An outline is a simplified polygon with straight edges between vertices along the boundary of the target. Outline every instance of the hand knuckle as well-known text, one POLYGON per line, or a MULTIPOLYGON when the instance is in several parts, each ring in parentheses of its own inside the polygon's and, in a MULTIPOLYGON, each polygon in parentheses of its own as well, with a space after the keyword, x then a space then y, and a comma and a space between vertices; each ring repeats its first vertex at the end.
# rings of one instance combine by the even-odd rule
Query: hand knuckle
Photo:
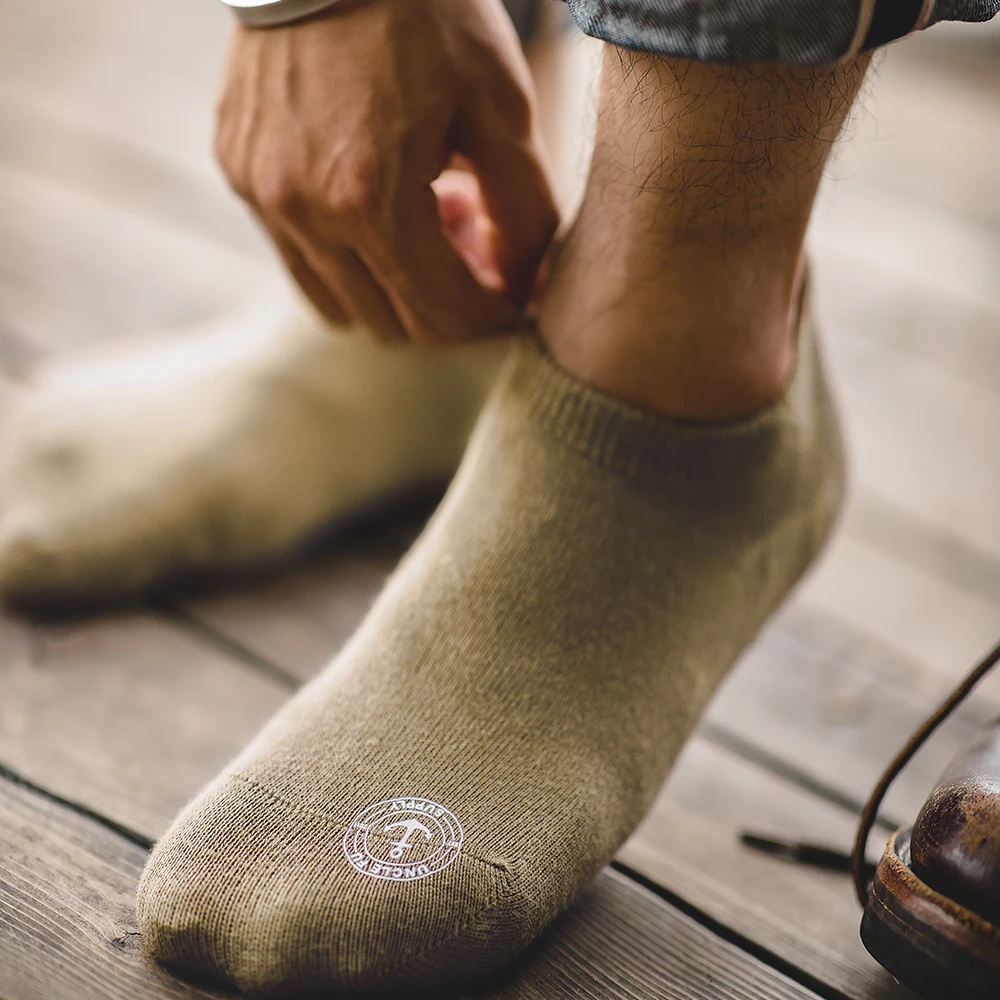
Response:
POLYGON ((372 173, 362 170, 352 172, 340 178, 334 187, 331 198, 335 212, 347 221, 361 225, 368 225, 382 214, 383 204, 380 189, 372 173))
POLYGON ((263 212, 281 216, 288 215, 294 207, 298 193, 298 187, 293 177, 288 172, 281 170, 270 170, 259 173, 255 178, 252 185, 253 201, 263 212))

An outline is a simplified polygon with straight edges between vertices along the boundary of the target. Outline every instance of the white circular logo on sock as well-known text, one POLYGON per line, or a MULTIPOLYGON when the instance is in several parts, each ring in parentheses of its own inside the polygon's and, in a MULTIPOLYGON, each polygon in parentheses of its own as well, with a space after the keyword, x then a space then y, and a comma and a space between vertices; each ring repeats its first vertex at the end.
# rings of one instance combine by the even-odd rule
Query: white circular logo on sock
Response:
POLYGON ((399 797, 380 801, 359 812, 350 824, 344 839, 344 851, 351 865, 364 874, 372 877, 396 881, 408 881, 424 878, 444 869, 458 857, 464 838, 462 827, 453 813, 439 804, 428 799, 399 797))

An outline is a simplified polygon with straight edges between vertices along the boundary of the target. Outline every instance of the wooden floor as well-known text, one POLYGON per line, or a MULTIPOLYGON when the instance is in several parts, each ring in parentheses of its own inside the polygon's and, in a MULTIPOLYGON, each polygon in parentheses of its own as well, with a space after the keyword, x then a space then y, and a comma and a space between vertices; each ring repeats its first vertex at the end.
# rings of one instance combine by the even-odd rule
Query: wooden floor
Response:
MULTIPOLYGON (((841 534, 822 565, 739 665, 711 708, 646 824, 526 962, 484 996, 529 998, 906 998, 859 945, 855 905, 847 879, 750 853, 737 840, 743 828, 848 846, 859 803, 893 751, 1000 629, 1000 41, 985 31, 933 33, 897 49, 886 61, 831 175, 813 234, 823 317, 848 414, 855 455, 854 491, 841 534)), ((133 888, 147 848, 182 804, 344 640, 412 535, 412 524, 370 529, 301 569, 266 585, 52 627, 8 616, 0 620, 0 999, 5 1000, 143 1000, 206 997, 144 961, 133 910, 133 888)), ((215 177, 207 153, 211 99, 226 18, 207 0, 136 4, 135 0, 7 0, 0 37, 0 394, 9 394, 37 357, 95 339, 200 319, 248 294, 272 269, 260 242, 215 177)), ((1000 715, 1000 683, 992 681, 906 772, 886 805, 884 826, 913 816, 942 762, 979 724, 1000 715)))

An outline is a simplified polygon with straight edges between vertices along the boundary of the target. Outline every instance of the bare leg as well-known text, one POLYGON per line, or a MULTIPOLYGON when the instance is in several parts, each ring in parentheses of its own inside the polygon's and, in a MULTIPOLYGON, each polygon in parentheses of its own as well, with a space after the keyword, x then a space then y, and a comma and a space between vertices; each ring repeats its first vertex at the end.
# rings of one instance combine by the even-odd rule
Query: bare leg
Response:
MULTIPOLYGON (((252 993, 451 991, 456 981, 497 968, 516 956, 610 858, 641 819, 718 682, 814 558, 830 530, 843 494, 839 434, 813 338, 805 324, 794 384, 778 403, 753 419, 693 427, 646 415, 586 387, 526 338, 517 345, 489 400, 446 499, 347 647, 186 810, 156 846, 138 889, 138 913, 146 951, 175 968, 221 977, 252 993), (387 839, 397 829, 425 830, 427 863, 406 856, 413 843, 387 839), (408 788, 433 790, 436 799, 391 799, 408 788), (422 878, 421 888, 381 883, 422 878)), ((802 235, 822 160, 850 99, 839 82, 810 119, 811 88, 714 80, 701 69, 666 74, 608 56, 598 153, 585 206, 545 307, 543 330, 562 364, 622 395, 665 412, 709 416, 752 410, 781 390, 794 354, 791 315, 802 235)))
POLYGON ((829 70, 804 70, 773 66, 721 67, 626 52, 609 45, 605 49, 595 152, 582 209, 558 263, 541 311, 541 333, 558 362, 582 378, 633 402, 673 416, 694 419, 727 418, 751 413, 780 395, 795 363, 795 312, 803 267, 804 235, 823 168, 864 77, 868 60, 829 70))

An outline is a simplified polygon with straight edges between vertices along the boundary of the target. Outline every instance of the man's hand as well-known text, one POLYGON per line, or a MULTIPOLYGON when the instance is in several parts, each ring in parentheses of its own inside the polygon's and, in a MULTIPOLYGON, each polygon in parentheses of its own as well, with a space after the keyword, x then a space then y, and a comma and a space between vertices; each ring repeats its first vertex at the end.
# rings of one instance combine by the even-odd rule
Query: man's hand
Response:
POLYGON ((305 293, 331 321, 361 323, 385 341, 406 339, 424 345, 456 343, 507 329, 531 294, 537 269, 558 222, 534 120, 531 80, 516 35, 499 0, 364 0, 322 17, 278 29, 236 28, 218 114, 217 154, 234 188, 255 209, 305 293), (450 171, 439 182, 441 204, 432 185, 449 166, 473 170, 477 184, 450 171))

